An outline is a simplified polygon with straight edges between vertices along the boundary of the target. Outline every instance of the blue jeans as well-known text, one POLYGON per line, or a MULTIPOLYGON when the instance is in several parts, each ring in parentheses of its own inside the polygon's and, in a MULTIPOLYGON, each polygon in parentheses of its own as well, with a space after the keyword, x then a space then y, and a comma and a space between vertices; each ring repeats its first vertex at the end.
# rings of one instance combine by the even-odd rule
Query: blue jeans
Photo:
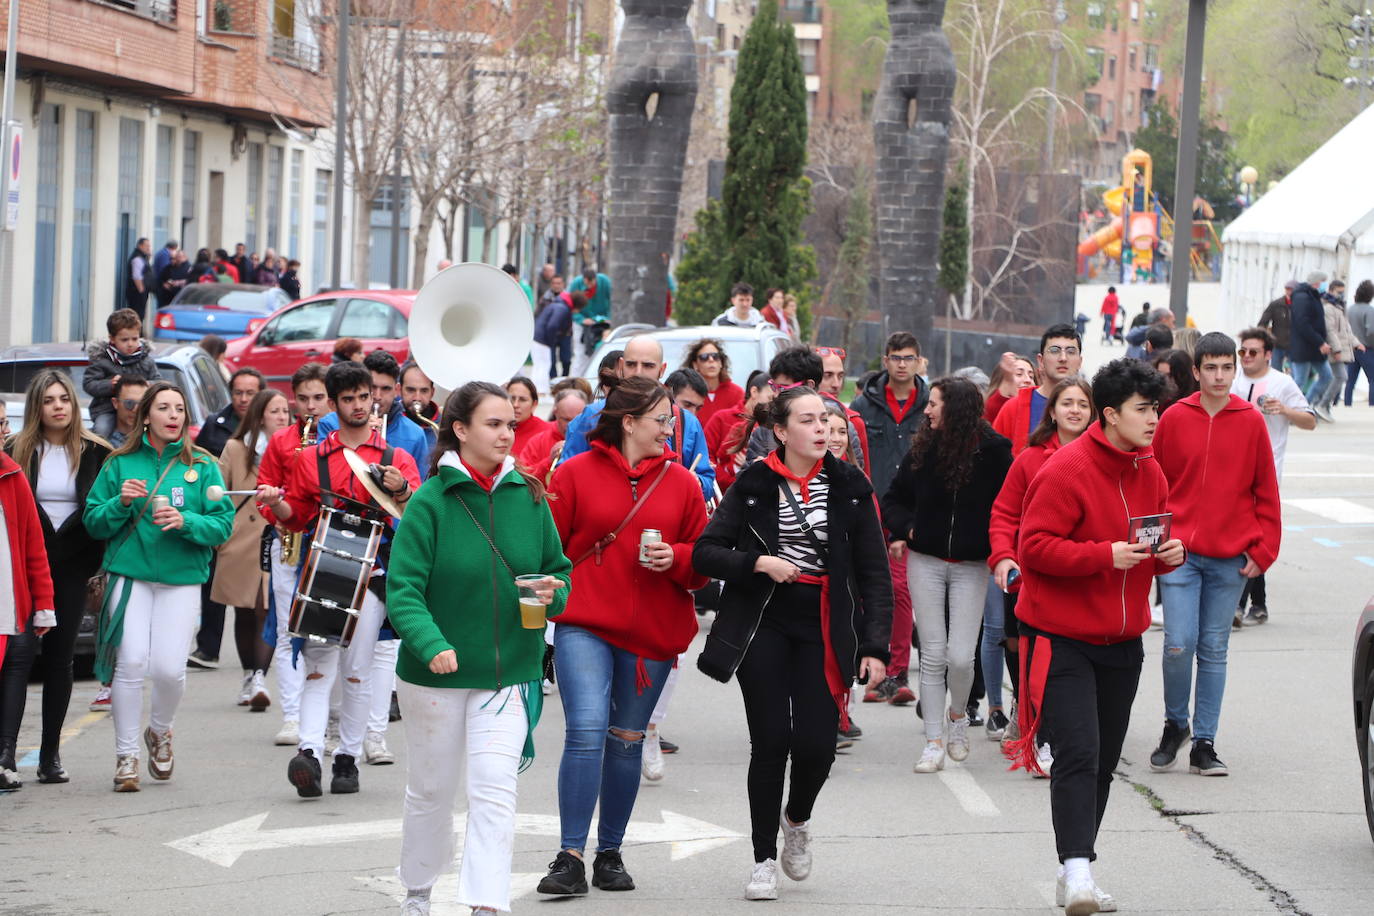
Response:
POLYGON ((1287 359, 1287 349, 1275 346, 1271 353, 1271 367, 1278 371, 1283 371, 1285 362, 1287 359))
POLYGON ((1243 557, 1213 558, 1190 552, 1184 564, 1159 580, 1164 608, 1164 646, 1162 659, 1165 708, 1167 719, 1179 726, 1188 726, 1194 662, 1196 656, 1197 688, 1192 727, 1194 738, 1215 740, 1225 685, 1228 647, 1233 618, 1247 580, 1238 574, 1245 562, 1243 557))
POLYGON ((1310 404, 1315 406, 1317 402, 1317 396, 1324 392, 1331 379, 1331 371, 1327 358, 1323 357, 1314 362, 1293 362, 1293 378, 1310 404))
POLYGON ((1349 374, 1345 383, 1344 402, 1346 406, 1352 406, 1353 392, 1361 370, 1365 373, 1369 386, 1369 404, 1374 407, 1374 353, 1367 349, 1356 349, 1354 353, 1355 361, 1349 368, 1349 374))
POLYGON ((984 606, 982 640, 980 647, 980 661, 989 709, 1003 707, 1003 668, 1005 656, 1005 632, 1004 623, 1005 607, 1004 594, 990 574, 984 606))
POLYGON ((560 849, 584 851, 594 810, 600 800, 597 852, 620 848, 639 788, 643 734, 674 662, 642 660, 652 686, 637 690, 637 655, 615 647, 590 632, 572 625, 558 624, 554 635, 556 676, 566 720, 565 743, 558 776, 559 804, 562 836, 560 849), (612 729, 639 734, 635 740, 625 740, 613 734, 612 729))

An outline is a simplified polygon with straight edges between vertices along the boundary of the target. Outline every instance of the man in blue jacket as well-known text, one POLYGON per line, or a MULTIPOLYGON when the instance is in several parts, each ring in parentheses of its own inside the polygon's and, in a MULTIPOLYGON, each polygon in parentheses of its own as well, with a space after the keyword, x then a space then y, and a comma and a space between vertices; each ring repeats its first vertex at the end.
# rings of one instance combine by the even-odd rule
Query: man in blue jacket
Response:
MULTIPOLYGON (((400 369, 396 359, 386 351, 378 350, 366 356, 363 364, 372 374, 373 401, 386 409, 385 439, 389 445, 407 452, 414 459, 422 481, 428 472, 430 447, 425 435, 418 425, 408 417, 397 391, 400 369)), ((319 419, 317 437, 321 439, 329 433, 339 428, 337 413, 332 412, 319 419)))
POLYGON ((1318 287, 1328 279, 1323 271, 1313 271, 1293 290, 1291 298, 1291 321, 1289 358, 1293 365, 1292 377, 1303 391, 1309 403, 1316 404, 1315 396, 1329 385, 1332 376, 1327 357, 1331 349, 1328 343, 1324 309, 1318 287))
MULTIPOLYGON (((699 422, 691 412, 682 410, 674 405, 675 422, 673 435, 669 439, 669 446, 679 454, 679 460, 697 475, 706 501, 714 498, 715 472, 710 461, 703 430, 699 422), (681 429, 681 443, 677 435, 681 429)), ((660 380, 666 368, 661 345, 653 338, 643 335, 637 335, 630 338, 617 365, 617 375, 623 378, 639 376, 660 380)), ((593 428, 606 400, 598 399, 569 424, 560 461, 564 461, 588 450, 587 433, 593 428)))

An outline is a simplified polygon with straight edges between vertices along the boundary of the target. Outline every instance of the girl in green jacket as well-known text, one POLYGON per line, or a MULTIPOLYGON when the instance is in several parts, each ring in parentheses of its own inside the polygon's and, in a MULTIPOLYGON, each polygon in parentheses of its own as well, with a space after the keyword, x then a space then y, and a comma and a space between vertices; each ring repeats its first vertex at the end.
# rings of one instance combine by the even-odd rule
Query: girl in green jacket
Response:
POLYGON ((117 759, 114 787, 119 792, 139 791, 138 742, 144 680, 151 681, 151 715, 142 737, 149 751, 148 770, 155 780, 170 779, 174 763, 171 740, 174 715, 184 692, 187 650, 200 613, 200 585, 207 580, 213 549, 229 537, 234 517, 232 500, 209 501, 206 489, 223 484, 214 456, 192 445, 186 429, 188 419, 184 392, 168 382, 155 382, 145 393, 135 413, 135 434, 109 456, 87 497, 83 521, 92 538, 108 541, 105 566, 110 576, 98 625, 96 673, 103 683, 113 675, 112 700, 117 759))
POLYGON ((408 892, 405 912, 428 913, 430 889, 453 857, 453 800, 465 762, 468 815, 458 899, 477 913, 508 911, 515 822, 517 774, 533 757, 532 731, 541 711, 544 626, 522 627, 516 576, 543 575, 520 585, 533 590, 549 618, 563 612, 571 571, 539 481, 519 471, 509 453, 514 441, 515 415, 506 392, 490 383, 472 381, 451 395, 444 408, 429 478, 409 502, 395 538, 388 573, 387 609, 402 646, 397 666, 399 700, 405 716, 409 766, 399 876, 408 892))

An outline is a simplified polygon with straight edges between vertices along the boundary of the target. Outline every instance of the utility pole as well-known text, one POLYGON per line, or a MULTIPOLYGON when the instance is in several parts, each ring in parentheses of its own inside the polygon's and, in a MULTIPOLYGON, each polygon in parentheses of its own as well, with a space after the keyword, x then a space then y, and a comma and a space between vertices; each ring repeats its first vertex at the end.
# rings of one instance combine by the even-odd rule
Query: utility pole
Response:
POLYGON ((401 258, 401 212, 406 199, 402 171, 404 146, 403 125, 403 106, 405 79, 405 52, 406 32, 404 23, 398 23, 396 108, 394 150, 394 168, 391 198, 390 273, 390 285, 392 289, 402 288, 401 258))
POLYGON ((1042 153, 1041 173, 1048 173, 1052 171, 1055 145, 1055 136, 1058 112, 1057 85, 1060 53, 1063 47, 1062 27, 1067 18, 1064 0, 1057 0, 1053 15, 1055 30, 1050 40, 1051 56, 1049 80, 1050 103, 1047 116, 1046 136, 1042 153))
POLYGON ((337 0, 339 7, 339 25, 336 38, 336 106, 334 133, 336 143, 334 165, 331 288, 336 290, 342 288, 344 186, 346 165, 345 144, 345 134, 347 130, 349 29, 351 0, 337 0))
POLYGON ((1207 0, 1189 0, 1177 160, 1177 168, 1174 200, 1175 222, 1170 290, 1170 307, 1180 328, 1186 326, 1188 286, 1191 276, 1191 245, 1193 201, 1195 197, 1200 119, 1201 84, 1207 0))
MULTIPOLYGON (((18 194, 17 182, 11 180, 12 163, 10 157, 14 155, 11 124, 14 117, 14 102, 15 84, 18 67, 17 32, 19 9, 18 0, 9 0, 7 26, 5 63, 3 81, 3 109, 0 113, 0 135, 3 139, 3 154, 6 197, 0 204, 5 209, 0 215, 0 252, 0 289, 11 313, 19 298, 11 295, 13 285, 11 276, 12 264, 13 233, 9 224, 9 196, 18 194)), ((10 321, 5 321, 0 330, 0 340, 8 341, 10 321)))

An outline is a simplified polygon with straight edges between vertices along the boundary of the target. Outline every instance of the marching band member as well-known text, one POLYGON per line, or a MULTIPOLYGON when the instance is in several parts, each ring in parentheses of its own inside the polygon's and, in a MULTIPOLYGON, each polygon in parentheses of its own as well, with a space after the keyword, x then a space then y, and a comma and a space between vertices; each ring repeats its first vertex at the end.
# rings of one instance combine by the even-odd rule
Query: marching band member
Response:
POLYGON ((561 849, 537 889, 539 893, 564 895, 588 893, 583 856, 594 808, 600 803, 600 821, 592 884, 605 891, 629 891, 636 885, 623 866, 620 847, 638 793, 644 733, 677 654, 685 650, 698 629, 691 591, 707 582, 690 567, 691 546, 707 522, 699 482, 666 445, 674 421, 667 390, 649 377, 617 377, 588 434, 591 450, 569 459, 554 471, 552 511, 572 566, 573 593, 555 631, 555 668, 566 721, 566 737, 559 772, 561 849))
POLYGON ((471 382, 448 397, 427 482, 417 491, 398 530, 387 589, 388 614, 402 641, 397 686, 406 715, 408 774, 399 876, 408 893, 404 913, 427 913, 431 888, 453 859, 453 799, 465 769, 467 816, 458 898, 481 914, 509 910, 518 772, 533 759, 532 733, 541 713, 544 618, 560 615, 567 597, 570 570, 540 481, 520 470, 510 453, 515 436, 515 412, 504 391, 489 382, 471 382), (517 593, 516 576, 544 576, 530 585, 540 602, 535 627, 527 624, 517 593))
MULTIPOLYGON (((266 578, 261 567, 261 544, 269 516, 262 515, 249 496, 234 499, 234 525, 229 540, 219 547, 211 591, 211 600, 235 608, 234 636, 244 676, 237 704, 261 713, 271 703, 266 684, 266 672, 270 664, 273 647, 263 639, 265 617, 269 603, 266 578)), ((237 430, 220 455, 219 468, 228 488, 234 490, 252 490, 256 489, 260 460, 275 432, 291 425, 288 402, 281 392, 269 388, 258 393, 250 403, 237 430)))
MULTIPOLYGON (((372 372, 349 361, 330 366, 325 378, 326 389, 340 426, 317 444, 303 450, 290 474, 285 493, 278 487, 259 486, 258 497, 289 530, 305 532, 313 526, 322 505, 340 506, 375 520, 386 520, 386 515, 355 476, 344 458, 344 448, 354 449, 365 462, 379 465, 383 472, 381 486, 402 506, 420 482, 419 472, 408 452, 389 446, 369 424, 372 405, 372 372)), ((306 643, 300 652, 305 670, 301 707, 299 752, 288 765, 288 778, 303 799, 321 796, 321 763, 330 692, 336 678, 343 677, 339 750, 334 756, 330 794, 352 794, 359 790, 358 761, 369 716, 372 659, 386 610, 379 596, 383 587, 386 557, 382 556, 363 600, 353 639, 346 650, 306 643)))
MULTIPOLYGON (((299 742, 300 700, 304 677, 303 669, 294 663, 288 621, 303 553, 300 534, 293 534, 295 555, 283 558, 284 535, 274 528, 263 535, 272 539, 270 551, 270 585, 275 627, 275 646, 274 657, 278 688, 278 699, 283 717, 283 724, 273 741, 278 746, 296 746, 299 742)), ((325 383, 326 365, 308 362, 293 374, 291 381, 298 421, 272 435, 258 467, 257 485, 282 489, 303 448, 315 443, 318 420, 330 411, 325 383)), ((260 502, 259 511, 267 518, 274 518, 272 510, 260 502)))
POLYGON ((700 573, 725 581, 719 612, 697 666, 707 675, 723 682, 735 675, 743 696, 751 743, 748 785, 754 864, 745 892, 746 899, 776 899, 778 891, 778 832, 783 834, 782 871, 795 882, 806 879, 812 868, 809 827, 813 806, 834 762, 836 733, 848 726, 848 694, 856 674, 874 684, 885 677, 892 615, 891 581, 872 486, 862 471, 828 453, 825 403, 813 388, 802 386, 782 390, 767 407, 770 430, 781 445, 764 459, 746 467, 727 492, 693 551, 693 564, 700 573), (791 786, 784 808, 784 775, 791 757, 791 786))
POLYGON ((160 380, 148 387, 136 411, 134 429, 141 432, 111 454, 94 483, 85 505, 85 524, 92 537, 108 541, 105 564, 109 577, 98 625, 96 675, 103 683, 113 674, 112 701, 117 758, 114 786, 116 792, 139 791, 138 743, 144 681, 151 681, 151 716, 142 738, 149 752, 148 767, 153 779, 168 780, 173 772, 172 724, 185 687, 186 653, 199 619, 201 586, 208 578, 213 549, 230 537, 234 507, 228 500, 210 501, 205 494, 209 486, 223 486, 214 456, 192 445, 187 433, 187 404, 182 390, 160 380))

